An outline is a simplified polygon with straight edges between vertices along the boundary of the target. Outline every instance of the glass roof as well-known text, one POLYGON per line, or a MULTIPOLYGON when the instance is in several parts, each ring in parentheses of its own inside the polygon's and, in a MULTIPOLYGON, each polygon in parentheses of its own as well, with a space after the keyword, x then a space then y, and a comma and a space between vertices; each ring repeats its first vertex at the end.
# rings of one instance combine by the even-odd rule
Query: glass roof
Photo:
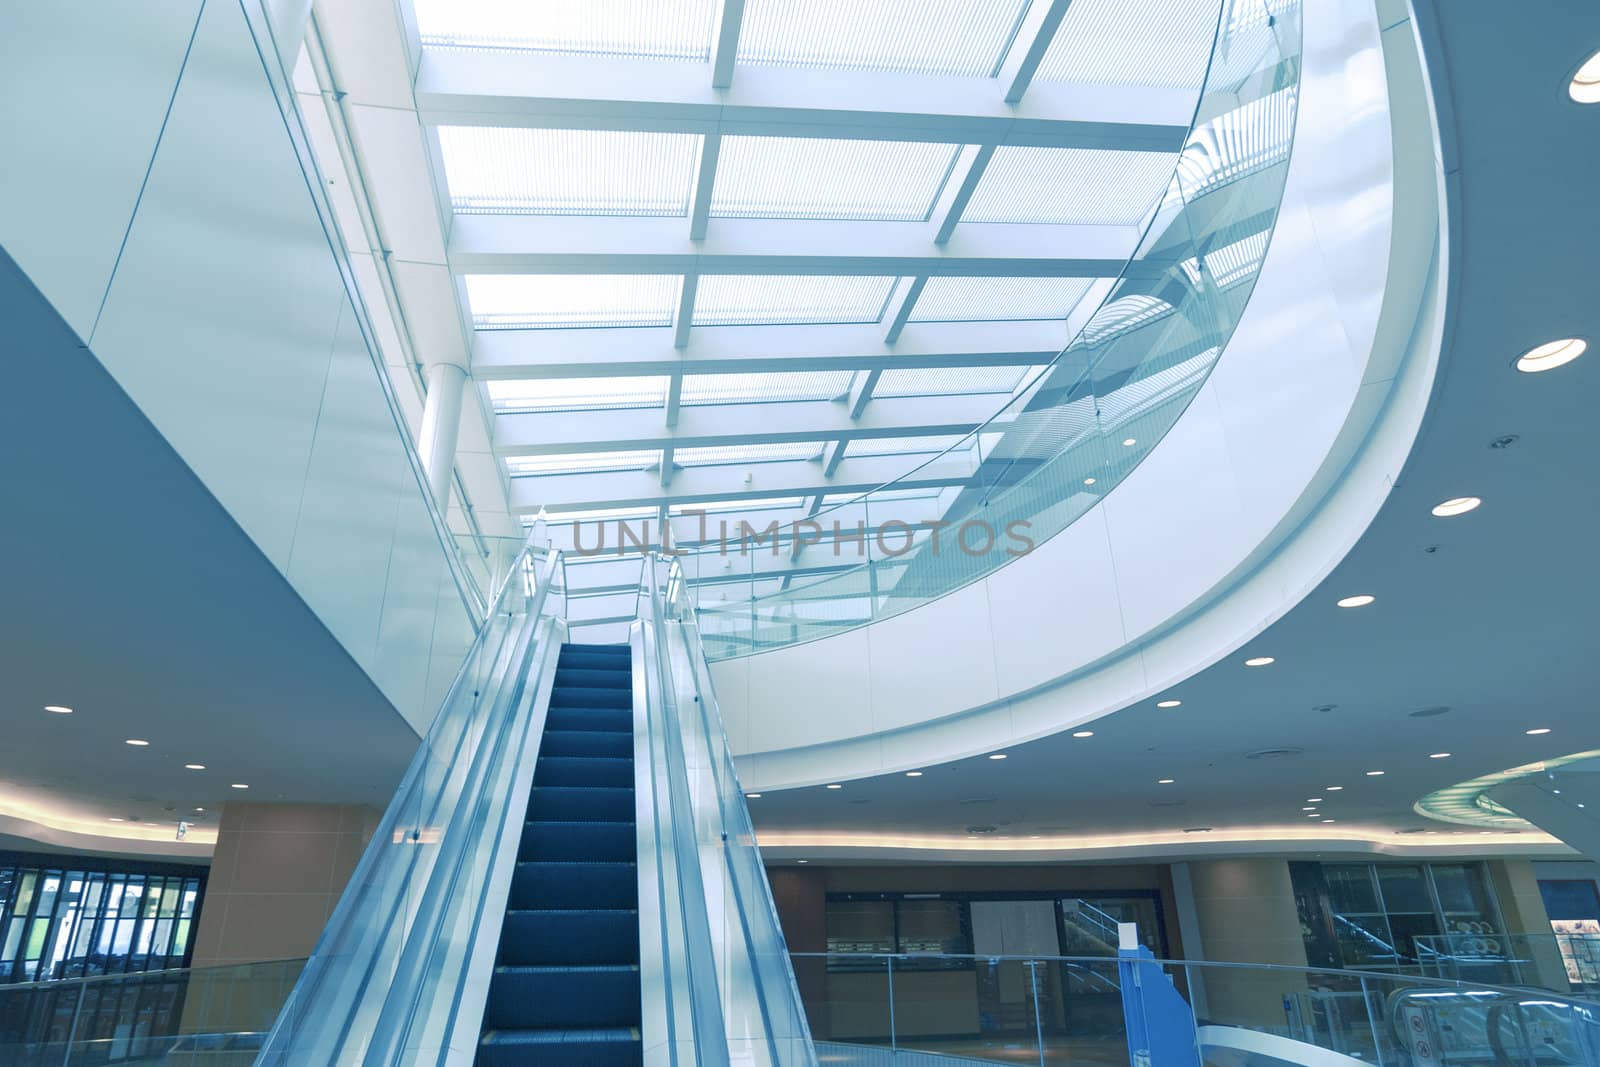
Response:
POLYGON ((686 134, 592 130, 563 130, 449 126, 438 129, 447 185, 454 211, 465 214, 681 216, 687 214, 700 138, 686 134))
POLYGON ((1038 223, 1135 225, 1157 202, 1170 181, 1177 154, 1146 152, 1003 146, 997 149, 962 217, 964 223, 1038 223))
POLYGON ((477 329, 528 329, 569 327, 635 327, 671 325, 682 279, 672 275, 569 275, 466 275, 464 280, 473 323, 477 329))
POLYGON ((673 457, 674 462, 683 466, 693 466, 807 460, 820 458, 824 444, 814 441, 800 441, 741 445, 676 448, 673 457))
POLYGON ((1015 35, 1028 4, 1023 0, 747 0, 738 55, 741 64, 992 77, 997 71, 1015 35))
POLYGON ((1011 366, 994 367, 892 369, 884 371, 874 392, 875 396, 883 398, 1003 393, 1009 395, 1034 368, 1011 366))
POLYGON ((775 137, 730 136, 722 138, 716 181, 710 204, 711 217, 730 217, 902 221, 926 221, 960 149, 960 145, 912 142, 775 137))
POLYGON ((1219 16, 1218 0, 1073 0, 1035 76, 1040 81, 1103 85, 1198 89, 1204 80, 1219 16))
POLYGON ((663 376, 634 377, 491 380, 486 383, 494 411, 505 413, 527 413, 653 407, 664 405, 670 380, 663 376))
POLYGON ((965 322, 1064 319, 1089 289, 1093 280, 1077 278, 974 278, 936 277, 928 281, 910 315, 910 322, 965 322))
POLYGON ((558 53, 704 61, 709 55, 717 0, 581 0, 413 0, 419 34, 424 45, 436 47, 463 47, 558 53))
POLYGON ((848 392, 853 374, 849 371, 790 372, 704 375, 686 375, 683 380, 681 403, 687 406, 736 403, 833 400, 848 392))
POLYGON ((614 451, 570 453, 532 456, 512 456, 507 458, 508 471, 513 476, 633 470, 640 470, 660 463, 661 455, 659 450, 618 450, 614 451))
POLYGON ((700 278, 692 322, 697 326, 850 323, 878 322, 882 316, 897 279, 893 277, 773 275, 713 275, 700 278))

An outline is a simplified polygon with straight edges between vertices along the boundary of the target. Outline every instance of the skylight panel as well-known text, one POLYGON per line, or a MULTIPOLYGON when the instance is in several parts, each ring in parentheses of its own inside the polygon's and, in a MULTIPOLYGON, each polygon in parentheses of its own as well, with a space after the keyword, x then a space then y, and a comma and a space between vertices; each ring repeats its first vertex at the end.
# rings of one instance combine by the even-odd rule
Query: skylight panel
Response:
POLYGON ((1293 135, 1298 86, 1291 85, 1216 116, 1199 125, 1192 134, 1177 165, 1178 183, 1166 193, 1169 201, 1180 197, 1191 201, 1225 184, 1287 158, 1293 135))
MULTIPOLYGON (((929 436, 886 438, 868 438, 854 439, 849 442, 846 455, 852 457, 867 456, 912 455, 941 453, 969 439, 960 435, 937 435, 929 436)), ((871 499, 878 500, 875 494, 871 499)))
POLYGON ((853 372, 846 370, 702 375, 688 375, 684 378, 680 403, 686 406, 720 404, 796 401, 825 401, 834 399, 848 392, 853 372))
MULTIPOLYGON (((554 525, 576 522, 618 520, 653 517, 657 514, 658 508, 654 505, 638 505, 609 508, 557 510, 547 513, 547 522, 554 525)), ((531 527, 537 519, 537 515, 525 515, 521 516, 524 527, 531 527)))
POLYGON ((1074 0, 1057 30, 1036 74, 1036 81, 1196 89, 1204 82, 1220 11, 1220 0, 1074 0))
POLYGON ((1108 341, 1141 325, 1171 313, 1173 309, 1171 304, 1157 297, 1143 294, 1132 294, 1115 299, 1099 309, 1084 328, 1077 341, 1080 345, 1093 346, 1108 341))
POLYGON ((467 275, 464 279, 475 328, 482 329, 511 329, 668 326, 672 323, 681 279, 674 275, 467 275))
POLYGON ((1132 225, 1138 223, 1163 194, 1178 159, 1175 153, 1087 149, 1001 146, 995 152, 961 218, 963 223, 1039 223, 1097 225, 1132 225))
POLYGON ((916 74, 994 77, 1028 7, 1024 0, 748 0, 739 45, 738 62, 752 65, 885 71, 916 74))
POLYGON ((699 279, 693 318, 695 326, 848 323, 879 322, 896 283, 895 277, 855 276, 709 275, 699 279))
POLYGON ((1031 368, 1016 366, 993 367, 917 368, 885 369, 873 391, 874 397, 884 398, 1011 393, 1031 368))
POLYGON ((507 457, 506 462, 509 474, 514 477, 544 475, 640 470, 660 464, 660 450, 619 450, 614 451, 507 457))
POLYGON ((673 461, 680 466, 697 466, 759 462, 813 460, 820 457, 823 447, 822 442, 776 442, 760 444, 679 448, 674 450, 673 461))
POLYGON ((805 497, 773 497, 768 498, 715 500, 671 506, 670 513, 672 517, 679 517, 693 512, 720 513, 743 511, 787 510, 801 507, 805 501, 805 497))
POLYGON ((825 219, 880 221, 926 221, 955 160, 960 145, 860 140, 743 136, 727 136, 722 139, 710 210, 714 217, 825 219))
POLYGON ((438 131, 453 210, 465 214, 652 216, 686 216, 695 172, 699 138, 689 134, 587 130, 563 130, 442 126, 438 131))
POLYGON ((1093 280, 1078 278, 976 278, 934 277, 927 282, 909 317, 909 322, 1046 320, 1065 318, 1091 286, 1093 280))
MULTIPOLYGON (((1246 278, 1259 268, 1268 247, 1269 231, 1264 230, 1241 240, 1215 250, 1204 257, 1215 285, 1224 287, 1246 278)), ((1188 259, 1180 265, 1192 283, 1198 284, 1201 278, 1200 266, 1197 259, 1188 259)))
POLYGON ((503 380, 489 380, 487 386, 494 410, 499 413, 527 413, 657 407, 665 405, 669 379, 664 376, 503 380))
POLYGON ((709 58, 717 0, 516 0, 413 0, 418 28, 424 46, 613 56, 703 62, 709 58))

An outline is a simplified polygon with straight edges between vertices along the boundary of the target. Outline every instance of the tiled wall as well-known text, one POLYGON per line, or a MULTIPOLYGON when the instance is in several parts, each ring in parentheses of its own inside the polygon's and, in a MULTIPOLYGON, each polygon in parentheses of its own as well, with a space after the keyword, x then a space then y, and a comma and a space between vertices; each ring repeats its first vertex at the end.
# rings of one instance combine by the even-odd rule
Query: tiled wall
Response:
POLYGON ((204 967, 308 956, 358 861, 381 813, 371 807, 287 804, 230 804, 223 812, 192 965, 204 967))

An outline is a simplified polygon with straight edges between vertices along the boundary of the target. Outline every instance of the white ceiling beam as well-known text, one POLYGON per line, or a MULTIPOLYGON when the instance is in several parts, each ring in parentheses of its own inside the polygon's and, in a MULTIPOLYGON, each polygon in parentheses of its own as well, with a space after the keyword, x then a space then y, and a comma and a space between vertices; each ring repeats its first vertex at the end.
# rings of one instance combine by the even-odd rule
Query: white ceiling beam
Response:
POLYGON ((690 240, 679 218, 489 216, 457 216, 452 231, 448 261, 461 274, 561 273, 963 276, 1115 277, 1121 274, 1138 245, 1139 230, 1132 226, 1004 226, 963 228, 941 247, 932 243, 925 223, 841 222, 813 220, 721 219, 702 242, 690 240))
POLYGON ((669 488, 674 470, 674 447, 670 443, 662 449, 662 458, 659 476, 659 484, 664 489, 669 488))
POLYGON ((853 420, 860 420, 872 398, 875 389, 882 374, 881 370, 857 371, 851 386, 847 401, 848 416, 853 420))
POLYGON ((1032 4, 1002 67, 999 77, 1000 82, 1007 87, 1004 96, 1005 103, 1016 104, 1022 101, 1070 6, 1072 0, 1045 0, 1045 2, 1032 4))
POLYGON ((876 438, 959 434, 968 432, 993 416, 1004 398, 992 394, 880 399, 857 418, 851 418, 846 404, 825 401, 693 406, 682 407, 676 427, 666 426, 660 408, 540 413, 506 413, 496 416, 495 452, 502 456, 532 456, 618 450, 720 446, 798 441, 824 442, 838 438, 876 438))
POLYGON ((740 373, 818 370, 1040 365, 1054 358, 1070 339, 1068 323, 1052 321, 911 324, 891 346, 884 341, 884 327, 878 323, 701 327, 693 331, 686 347, 677 349, 672 328, 482 330, 476 332, 472 370, 478 380, 667 375, 681 369, 685 374, 740 373))
POLYGON ((679 301, 675 312, 673 328, 674 332, 673 344, 675 349, 683 350, 689 343, 699 279, 698 275, 688 274, 683 279, 680 289, 679 301))
POLYGON ((541 505, 554 510, 586 508, 684 506, 713 501, 799 496, 821 493, 865 493, 904 476, 901 487, 940 487, 963 484, 973 476, 972 464, 963 457, 950 457, 924 465, 906 476, 907 457, 903 456, 852 457, 843 462, 833 479, 825 478, 818 462, 798 461, 727 466, 687 467, 677 470, 670 490, 660 487, 658 471, 650 470, 510 478, 512 507, 516 514, 536 514, 541 505), (746 481, 746 471, 754 472, 754 480, 746 481))
POLYGON ((884 338, 886 344, 893 345, 897 342, 907 323, 916 303, 928 280, 926 276, 901 278, 884 316, 886 324, 884 338))
POLYGON ((746 0, 719 0, 716 24, 716 34, 711 53, 712 85, 714 89, 727 89, 732 86, 746 0))
POLYGON ((850 439, 842 438, 832 442, 826 447, 823 458, 823 467, 824 475, 830 478, 835 475, 846 453, 850 439))
POLYGON ((935 224, 933 239, 936 245, 944 246, 950 241, 963 213, 979 184, 995 150, 995 145, 967 145, 962 148, 952 173, 947 180, 933 211, 932 218, 935 224))
POLYGON ((519 55, 482 50, 435 50, 423 53, 415 86, 415 101, 425 124, 472 125, 866 139, 946 143, 1173 151, 1181 149, 1193 108, 1192 94, 1181 90, 1087 91, 1048 94, 1013 105, 1002 100, 989 80, 862 71, 747 67, 740 70, 737 84, 727 89, 712 88, 699 65, 604 57, 542 55, 536 64, 519 55))
POLYGON ((708 229, 711 204, 721 145, 721 135, 715 131, 708 131, 701 139, 689 213, 689 238, 693 241, 704 240, 708 229))

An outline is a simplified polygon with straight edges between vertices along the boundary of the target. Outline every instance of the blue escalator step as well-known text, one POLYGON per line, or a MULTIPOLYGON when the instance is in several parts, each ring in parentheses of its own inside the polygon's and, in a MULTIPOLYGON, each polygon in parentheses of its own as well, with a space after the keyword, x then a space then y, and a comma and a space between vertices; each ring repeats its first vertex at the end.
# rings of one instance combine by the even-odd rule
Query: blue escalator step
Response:
POLYGON ((631 758, 633 751, 633 739, 631 732, 591 730, 560 730, 547 726, 539 750, 541 756, 588 756, 612 758, 631 758))
POLYGON ((636 909, 638 902, 637 870, 635 864, 620 862, 564 862, 531 861, 517 863, 513 877, 509 905, 514 910, 559 909, 636 909))
POLYGON ((554 687, 558 689, 589 688, 626 690, 631 692, 632 682, 631 669, 615 670, 559 665, 555 674, 554 687))
POLYGON ((626 1067, 642 1063, 642 1044, 638 1029, 488 1031, 483 1036, 475 1063, 481 1067, 519 1067, 524 1064, 536 1063, 543 1067, 626 1067))
POLYGON ((594 787, 536 785, 531 792, 527 821, 556 821, 579 822, 586 821, 625 822, 632 821, 636 815, 633 787, 592 786, 594 787))
POLYGON ((553 687, 550 705, 552 709, 559 708, 594 708, 631 709, 633 705, 631 686, 622 688, 589 686, 585 685, 565 686, 557 684, 553 687))
POLYGON ((620 965, 637 964, 639 957, 638 912, 633 909, 548 909, 507 911, 502 933, 499 962, 506 966, 567 964, 578 965, 620 965))
POLYGON ((524 823, 518 857, 525 861, 578 862, 632 862, 637 850, 636 827, 633 822, 615 821, 540 821, 524 823))
POLYGON ((552 705, 547 715, 547 728, 558 731, 597 731, 631 735, 633 723, 633 709, 572 708, 558 707, 552 705))
POLYGON ((534 1030, 631 1027, 639 1024, 641 1012, 640 974, 636 965, 605 965, 601 966, 496 966, 490 985, 484 1027, 493 1030, 534 1030))
POLYGON ((631 788, 634 783, 634 766, 631 758, 569 757, 542 755, 537 764, 535 786, 594 786, 631 788))

